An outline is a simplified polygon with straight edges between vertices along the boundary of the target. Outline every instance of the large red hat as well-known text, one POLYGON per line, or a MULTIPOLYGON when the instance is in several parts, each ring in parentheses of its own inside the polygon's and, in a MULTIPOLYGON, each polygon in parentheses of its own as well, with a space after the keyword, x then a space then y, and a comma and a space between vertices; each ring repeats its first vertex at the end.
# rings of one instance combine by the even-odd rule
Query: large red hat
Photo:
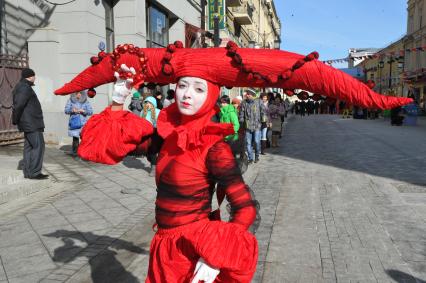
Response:
MULTIPOLYGON (((338 70, 324 64, 318 60, 318 53, 314 52, 306 56, 279 50, 240 48, 233 42, 229 42, 226 48, 218 48, 196 49, 182 48, 180 41, 165 48, 139 48, 130 44, 120 45, 110 54, 100 52, 99 56, 91 59, 92 65, 62 87, 54 92, 58 95, 63 95, 90 88, 115 81, 114 72, 119 70, 122 63, 134 68, 138 74, 133 78, 136 86, 144 82, 152 82, 161 84, 176 83, 179 78, 185 76, 200 77, 220 86, 233 87, 270 87, 288 89, 302 89, 315 93, 346 101, 352 104, 368 108, 387 109, 407 104, 411 102, 410 98, 384 96, 375 92, 363 83, 338 70)), ((121 73, 122 77, 131 76, 132 74, 121 73)))

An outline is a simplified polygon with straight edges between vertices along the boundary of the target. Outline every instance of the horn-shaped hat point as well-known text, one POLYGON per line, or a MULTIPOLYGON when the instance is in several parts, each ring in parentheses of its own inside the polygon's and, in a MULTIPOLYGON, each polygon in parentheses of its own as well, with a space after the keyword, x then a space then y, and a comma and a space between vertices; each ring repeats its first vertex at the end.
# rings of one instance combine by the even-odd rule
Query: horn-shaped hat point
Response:
MULTIPOLYGON (((300 89, 337 99, 343 100, 352 104, 368 108, 388 109, 410 103, 413 99, 402 97, 394 97, 381 95, 373 91, 365 84, 338 70, 326 65, 318 60, 319 55, 316 51, 306 56, 280 50, 239 48, 234 42, 229 42, 226 48, 208 48, 198 49, 182 48, 182 43, 176 42, 164 48, 139 48, 129 44, 119 45, 112 53, 100 55, 97 60, 91 59, 92 65, 75 77, 72 81, 54 92, 58 95, 63 95, 90 88, 115 81, 114 72, 119 71, 122 63, 136 70, 136 74, 133 78, 135 87, 145 82, 151 82, 161 84, 176 83, 180 77, 189 76, 202 78, 221 86, 263 88, 267 87, 282 88, 287 90, 300 89)), ((124 78, 132 74, 120 73, 124 78)))

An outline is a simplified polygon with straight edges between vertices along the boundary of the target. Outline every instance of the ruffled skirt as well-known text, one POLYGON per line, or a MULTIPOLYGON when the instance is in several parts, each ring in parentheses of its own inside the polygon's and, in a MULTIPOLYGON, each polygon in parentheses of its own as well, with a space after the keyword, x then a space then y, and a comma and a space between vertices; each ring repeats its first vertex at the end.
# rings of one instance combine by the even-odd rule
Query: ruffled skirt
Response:
POLYGON ((191 282, 196 264, 200 257, 211 266, 221 270, 215 281, 216 283, 223 282, 229 283, 234 282, 250 282, 256 270, 258 251, 257 240, 253 235, 238 224, 230 223, 219 221, 212 221, 205 219, 189 224, 170 229, 159 229, 151 242, 148 275, 146 282, 151 283, 182 283, 191 282))

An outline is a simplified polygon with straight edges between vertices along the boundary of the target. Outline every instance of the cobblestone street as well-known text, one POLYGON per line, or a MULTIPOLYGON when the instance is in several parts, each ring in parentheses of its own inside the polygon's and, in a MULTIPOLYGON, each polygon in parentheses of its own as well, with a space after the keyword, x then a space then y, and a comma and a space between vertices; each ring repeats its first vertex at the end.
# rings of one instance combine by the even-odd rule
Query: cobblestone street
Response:
POLYGON ((279 150, 262 161, 259 176, 255 184, 255 190, 260 197, 264 227, 258 236, 261 247, 260 265, 264 264, 262 282, 424 282, 426 278, 426 176, 425 172, 426 164, 426 127, 391 127, 389 121, 377 120, 356 120, 327 116, 294 117, 288 124, 279 150), (274 226, 270 238, 265 234, 270 225, 274 226))
MULTIPOLYGON (((381 120, 362 120, 342 119, 338 116, 289 117, 280 148, 271 150, 258 164, 252 165, 244 176, 246 181, 253 189, 261 205, 262 222, 256 235, 259 242, 259 262, 255 282, 426 282, 426 145, 426 127, 391 127, 389 122, 381 120)), ((0 167, 2 202, 0 206, 0 282, 144 282, 147 269, 149 244, 153 234, 155 190, 154 179, 147 176, 148 164, 144 159, 127 158, 121 165, 105 166, 73 159, 62 150, 50 147, 46 152, 45 171, 51 175, 50 182, 36 181, 42 189, 8 201, 4 188, 17 185, 20 181, 14 168, 9 168, 19 160, 22 150, 18 147, 2 147, 0 151, 1 160, 5 160, 0 167), (15 176, 12 180, 7 174, 15 176)))

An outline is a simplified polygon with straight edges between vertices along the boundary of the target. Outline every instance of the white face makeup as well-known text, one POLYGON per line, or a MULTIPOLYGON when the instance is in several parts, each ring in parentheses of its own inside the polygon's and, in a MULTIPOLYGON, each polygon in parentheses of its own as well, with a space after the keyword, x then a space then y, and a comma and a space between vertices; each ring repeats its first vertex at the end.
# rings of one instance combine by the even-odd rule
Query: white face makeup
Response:
POLYGON ((178 108, 181 114, 188 115, 193 115, 197 113, 207 99, 208 89, 207 81, 203 79, 194 77, 182 77, 177 84, 176 89, 175 95, 178 108))

